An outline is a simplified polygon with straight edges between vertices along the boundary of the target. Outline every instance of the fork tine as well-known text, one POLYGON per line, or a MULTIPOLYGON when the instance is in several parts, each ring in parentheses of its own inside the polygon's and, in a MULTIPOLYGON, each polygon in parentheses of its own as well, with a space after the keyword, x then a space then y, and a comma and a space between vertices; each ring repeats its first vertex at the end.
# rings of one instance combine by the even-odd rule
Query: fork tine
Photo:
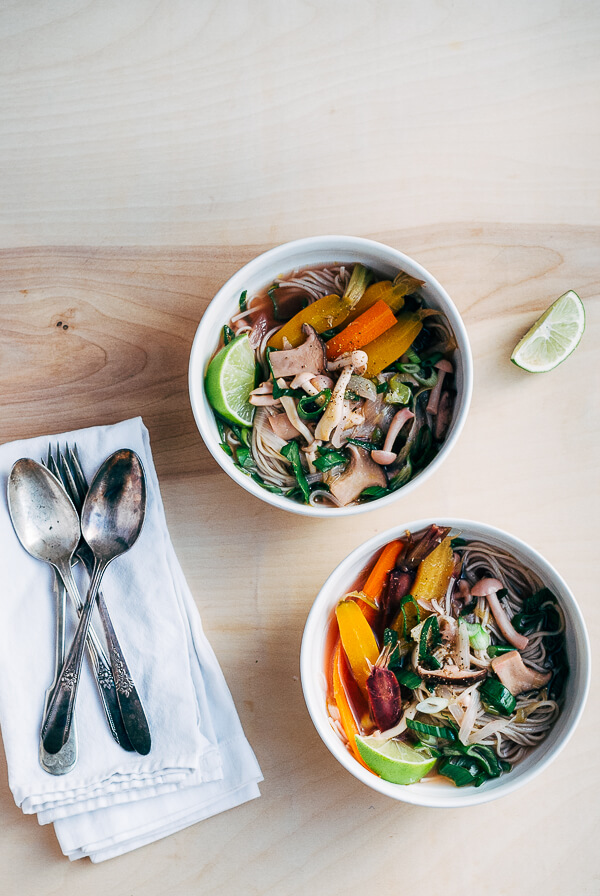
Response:
POLYGON ((80 487, 85 495, 89 489, 89 485, 82 469, 78 453, 77 443, 75 443, 71 449, 67 444, 67 451, 72 471, 80 487))
POLYGON ((52 472, 54 476, 62 482, 62 477, 60 473, 59 469, 54 457, 51 453, 49 448, 47 463, 48 469, 52 472))
POLYGON ((77 510, 81 511, 85 495, 82 496, 64 453, 60 452, 59 456, 60 460, 61 476, 65 484, 65 486, 77 510))

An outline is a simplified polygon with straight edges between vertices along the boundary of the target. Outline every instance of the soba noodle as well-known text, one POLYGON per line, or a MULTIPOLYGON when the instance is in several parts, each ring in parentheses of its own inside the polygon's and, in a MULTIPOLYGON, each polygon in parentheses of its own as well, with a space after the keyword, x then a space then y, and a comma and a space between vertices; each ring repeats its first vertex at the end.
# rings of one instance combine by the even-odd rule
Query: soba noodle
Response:
MULTIPOLYGON (((435 663, 429 679, 424 678, 416 687, 403 688, 401 720, 389 730, 378 730, 373 720, 377 717, 376 695, 369 693, 370 726, 365 720, 365 707, 354 706, 354 717, 363 719, 361 732, 381 739, 417 737, 410 729, 413 722, 419 719, 425 732, 444 731, 456 739, 456 750, 446 748, 454 757, 480 745, 492 748, 499 759, 512 765, 520 761, 546 738, 561 711, 562 688, 567 672, 564 644, 565 622, 561 607, 536 574, 506 550, 475 540, 466 543, 460 538, 449 548, 450 536, 445 536, 436 551, 454 550, 454 568, 444 594, 414 600, 409 591, 402 601, 413 602, 452 634, 450 642, 439 641, 423 660, 423 615, 418 626, 397 643, 404 644, 403 669, 422 675, 421 667, 428 659, 435 663), (501 653, 507 659, 512 652, 519 655, 529 675, 539 683, 535 686, 522 684, 510 693, 503 678, 504 668, 492 659, 501 653), (476 640, 476 647, 468 643, 466 661, 456 668, 461 627, 470 622, 471 627, 479 633, 487 633, 487 646, 476 640), (481 687, 491 680, 515 705, 504 715, 487 695, 483 700, 481 687), (486 591, 485 584, 497 581, 503 585, 496 595, 502 608, 498 611, 486 596, 472 596, 473 591, 486 591), (526 644, 519 650, 507 642, 505 618, 514 634, 526 644), (526 626, 527 637, 518 634, 512 623, 526 626), (463 679, 470 675, 480 680, 468 682, 463 679)), ((393 586, 389 572, 379 603, 379 611, 370 624, 380 639, 389 624, 389 610, 393 586)), ((419 590, 419 570, 425 560, 412 573, 412 588, 419 590)), ((384 650, 375 666, 381 666, 388 676, 393 673, 387 669, 384 650)), ((350 745, 350 737, 338 720, 335 729, 342 728, 344 741, 350 745)), ((335 697, 330 693, 327 706, 335 708, 335 697)), ((407 552, 400 551, 397 570, 407 552)), ((424 742, 434 745, 431 738, 424 737, 424 742)), ((347 597, 362 596, 358 590, 347 597)))
MULTIPOLYGON (((278 277, 268 288, 246 297, 224 330, 224 342, 246 335, 260 373, 260 384, 250 393, 249 402, 257 407, 248 435, 223 418, 218 418, 224 448, 238 466, 266 488, 315 506, 342 506, 379 497, 401 487, 429 463, 441 447, 451 420, 455 392, 453 366, 448 359, 455 347, 454 336, 439 312, 423 308, 418 289, 421 282, 401 272, 394 282, 382 281, 360 265, 334 265, 278 277), (419 321, 414 344, 374 377, 360 376, 369 354, 359 351, 327 359, 320 371, 308 371, 299 378, 293 372, 275 381, 269 356, 277 333, 306 308, 330 295, 345 300, 348 291, 357 290, 361 277, 360 299, 368 292, 369 277, 389 295, 387 329, 415 314, 419 321), (328 406, 339 405, 334 388, 350 366, 352 375, 333 427, 318 438, 320 419, 327 416, 328 406), (388 446, 387 438, 393 420, 402 407, 408 414, 388 446), (317 407, 307 418, 300 399, 316 395, 317 407), (291 461, 286 449, 295 441, 299 449, 297 465, 291 461), (338 466, 322 459, 337 450, 338 466), (354 457, 362 475, 352 472, 354 457), (394 317, 407 302, 404 316, 394 317), (395 460, 374 460, 378 454, 395 460), (397 289, 399 298, 389 297, 397 289)), ((331 347, 327 343, 347 327, 343 320, 337 328, 311 330, 325 354, 331 347)), ((282 338, 284 352, 291 345, 282 338)))

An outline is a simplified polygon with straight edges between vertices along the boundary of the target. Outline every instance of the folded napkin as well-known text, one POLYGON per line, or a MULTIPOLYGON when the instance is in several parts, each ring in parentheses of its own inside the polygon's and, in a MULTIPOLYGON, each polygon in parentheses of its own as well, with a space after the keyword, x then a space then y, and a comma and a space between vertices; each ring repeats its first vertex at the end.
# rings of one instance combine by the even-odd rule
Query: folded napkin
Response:
MULTIPOLYGON (((140 418, 113 425, 0 445, 0 562, 4 584, 0 610, 0 723, 8 765, 9 783, 16 802, 25 813, 37 813, 41 824, 53 822, 63 852, 73 859, 87 856, 98 862, 150 842, 259 795, 260 768, 245 737, 218 662, 202 630, 200 618, 170 541, 146 428, 140 418), (137 544, 108 567, 101 586, 122 648, 148 717, 153 747, 146 757, 124 751, 110 735, 89 663, 84 659, 75 715, 79 748, 78 764, 66 776, 51 776, 38 763, 39 735, 45 692, 53 676, 54 660, 55 601, 52 590, 53 570, 24 551, 14 531, 7 509, 6 487, 11 465, 20 457, 42 458, 54 442, 77 444, 84 471, 89 481, 105 458, 122 447, 136 451, 146 471, 148 511, 137 544)), ((70 637, 74 629, 74 611, 69 607, 70 637)), ((86 581, 82 573, 80 590, 85 594, 86 581)))

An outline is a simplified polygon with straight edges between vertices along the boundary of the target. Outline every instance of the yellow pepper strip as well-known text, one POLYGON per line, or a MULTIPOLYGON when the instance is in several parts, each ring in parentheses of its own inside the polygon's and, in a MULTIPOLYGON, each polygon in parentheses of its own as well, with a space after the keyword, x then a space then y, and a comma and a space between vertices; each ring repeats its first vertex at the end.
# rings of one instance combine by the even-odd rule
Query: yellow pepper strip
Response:
POLYGON ((344 322, 348 314, 348 307, 343 303, 343 299, 337 295, 328 295, 319 299, 299 312, 269 339, 268 345, 276 349, 283 349, 284 339, 288 340, 292 347, 297 347, 305 341, 306 336, 302 330, 303 323, 310 324, 318 334, 338 326, 344 322))
POLYGON ((371 274, 364 266, 357 264, 354 268, 350 281, 343 296, 333 295, 324 296, 300 311, 286 323, 269 339, 268 346, 277 349, 282 349, 284 345, 284 338, 288 340, 292 347, 296 347, 303 343, 306 337, 302 330, 303 323, 311 326, 319 333, 340 326, 360 300, 364 293, 371 274))
POLYGON ((440 600, 444 598, 454 569, 454 560, 450 537, 447 537, 420 563, 411 593, 415 600, 440 600))
POLYGON ((343 600, 337 606, 336 613, 342 645, 350 666, 353 676, 366 699, 368 699, 366 683, 371 671, 371 667, 375 664, 380 652, 373 632, 370 626, 357 603, 352 600, 343 600))
POLYGON ((421 330, 423 325, 419 313, 400 315, 396 324, 376 339, 362 348, 369 358, 365 377, 370 378, 374 377, 399 358, 408 350, 421 330))
POLYGON ((333 693, 336 704, 339 711, 341 724, 349 743, 349 746, 355 758, 366 768, 368 768, 362 759, 358 750, 355 739, 355 735, 360 733, 347 697, 342 678, 341 665, 343 658, 341 645, 338 643, 337 647, 334 654, 332 671, 333 693))
POLYGON ((371 285, 366 291, 358 303, 348 316, 346 323, 350 323, 379 300, 383 300, 396 315, 403 308, 405 295, 415 291, 418 287, 423 285, 423 281, 418 280, 401 271, 393 281, 380 281, 371 285))

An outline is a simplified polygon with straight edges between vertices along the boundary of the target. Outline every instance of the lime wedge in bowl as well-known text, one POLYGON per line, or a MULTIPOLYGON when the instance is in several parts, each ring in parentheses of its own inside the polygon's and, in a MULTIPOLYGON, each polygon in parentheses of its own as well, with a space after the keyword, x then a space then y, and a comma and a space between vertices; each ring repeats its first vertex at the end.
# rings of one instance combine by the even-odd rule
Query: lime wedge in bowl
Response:
POLYGON ((407 785, 418 782, 432 769, 436 762, 436 758, 431 756, 426 750, 418 751, 400 741, 394 740, 384 740, 370 736, 355 735, 356 745, 363 760, 368 767, 383 779, 392 783, 407 785))
POLYGON ((214 410, 228 421, 244 426, 251 426, 255 408, 249 402, 249 396, 255 385, 255 361, 254 352, 250 344, 248 334, 244 333, 234 339, 217 353, 209 364, 205 379, 205 385, 207 398, 214 410))
POLYGON ((553 369, 568 357, 578 345, 585 329, 585 313, 582 301, 573 290, 569 290, 549 307, 517 344, 511 356, 511 361, 519 367, 530 372, 545 372, 553 369))

